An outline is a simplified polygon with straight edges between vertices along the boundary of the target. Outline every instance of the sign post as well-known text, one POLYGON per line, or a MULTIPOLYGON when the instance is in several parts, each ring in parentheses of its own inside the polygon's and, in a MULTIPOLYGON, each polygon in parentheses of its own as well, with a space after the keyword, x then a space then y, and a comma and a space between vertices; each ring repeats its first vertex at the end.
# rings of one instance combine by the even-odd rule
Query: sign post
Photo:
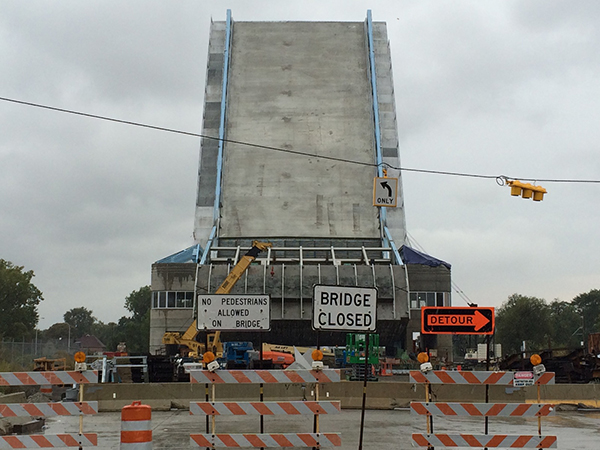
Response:
MULTIPOLYGON (((491 307, 421 307, 421 332, 424 334, 454 334, 477 335, 486 335, 486 371, 489 370, 490 338, 494 334, 495 324, 495 309, 491 307)), ((484 433, 488 436, 488 417, 484 417, 484 433)), ((485 391, 485 402, 489 403, 489 385, 486 384, 485 391)), ((430 416, 431 422, 433 422, 433 416, 430 416)))

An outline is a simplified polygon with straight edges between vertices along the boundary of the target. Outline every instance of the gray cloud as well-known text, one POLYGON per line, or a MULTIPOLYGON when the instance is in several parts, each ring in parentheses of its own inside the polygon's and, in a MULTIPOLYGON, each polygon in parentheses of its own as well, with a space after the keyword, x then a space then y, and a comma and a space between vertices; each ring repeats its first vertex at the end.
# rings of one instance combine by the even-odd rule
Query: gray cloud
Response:
MULTIPOLYGON (((369 7, 375 20, 387 21, 392 54, 402 161, 406 167, 545 178, 598 178, 600 167, 597 152, 599 46, 597 2, 521 1, 495 3, 472 1, 434 2, 382 1, 283 2, 273 1, 231 1, 234 20, 363 20, 369 7)), ((126 312, 122 307, 126 295, 149 282, 151 262, 191 245, 199 143, 198 139, 0 102, 0 256, 33 270, 46 299, 41 306, 42 327, 58 321, 69 307, 87 306, 103 321, 116 320, 126 312)), ((196 1, 54 2, 4 0, 0 9, 0 95, 103 115, 200 133, 210 18, 224 20, 226 7, 196 1)), ((453 279, 477 304, 497 306, 514 292, 564 300, 597 287, 594 256, 600 249, 594 238, 599 220, 596 203, 600 186, 549 184, 547 200, 539 204, 512 197, 494 181, 403 173, 408 232, 433 255, 453 263, 453 279)))

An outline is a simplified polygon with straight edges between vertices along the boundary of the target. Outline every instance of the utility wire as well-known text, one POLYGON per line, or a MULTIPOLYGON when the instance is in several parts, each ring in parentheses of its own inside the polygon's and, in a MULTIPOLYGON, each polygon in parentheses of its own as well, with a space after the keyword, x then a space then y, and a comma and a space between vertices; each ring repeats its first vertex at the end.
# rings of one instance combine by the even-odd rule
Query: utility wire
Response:
MULTIPOLYGON (((217 137, 170 128, 157 126, 88 113, 29 102, 4 97, 0 97, 0 101, 2 101, 85 117, 97 119, 134 126, 200 138, 221 141, 228 143, 257 148, 291 154, 316 158, 358 165, 373 167, 378 167, 379 164, 357 161, 293 150, 277 147, 217 137)), ((501 175, 488 175, 412 168, 402 167, 396 167, 386 163, 380 163, 389 168, 401 171, 431 174, 486 179, 496 179, 499 185, 504 185, 507 180, 519 180, 550 183, 595 183, 600 184, 600 180, 570 179, 546 179, 523 177, 516 177, 501 175)))

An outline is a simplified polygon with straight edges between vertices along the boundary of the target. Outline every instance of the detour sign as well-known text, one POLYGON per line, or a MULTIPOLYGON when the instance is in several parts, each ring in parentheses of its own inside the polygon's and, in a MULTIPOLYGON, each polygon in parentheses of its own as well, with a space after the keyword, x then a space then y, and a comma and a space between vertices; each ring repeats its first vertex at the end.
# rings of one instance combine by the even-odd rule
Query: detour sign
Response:
POLYGON ((494 307, 471 307, 467 308, 459 307, 423 307, 421 310, 421 332, 424 334, 466 334, 489 335, 493 334, 495 322, 494 307))

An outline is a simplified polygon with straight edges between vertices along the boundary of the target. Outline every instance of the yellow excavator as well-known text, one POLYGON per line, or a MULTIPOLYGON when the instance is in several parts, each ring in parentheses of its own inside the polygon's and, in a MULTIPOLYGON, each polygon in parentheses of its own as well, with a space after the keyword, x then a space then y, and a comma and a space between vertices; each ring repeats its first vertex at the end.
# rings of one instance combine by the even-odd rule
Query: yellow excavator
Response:
MULTIPOLYGON (((251 249, 246 253, 232 269, 226 278, 215 292, 215 294, 226 294, 230 293, 233 287, 260 253, 273 245, 270 243, 253 241, 251 249)), ((190 356, 199 356, 205 352, 206 347, 205 343, 198 342, 196 339, 199 332, 197 329, 197 318, 192 323, 184 333, 178 332, 165 332, 162 339, 163 344, 170 345, 177 345, 180 349, 187 346, 187 351, 190 356)), ((223 353, 223 346, 220 340, 220 330, 207 335, 208 343, 208 350, 212 351, 217 357, 222 357, 223 353)))

